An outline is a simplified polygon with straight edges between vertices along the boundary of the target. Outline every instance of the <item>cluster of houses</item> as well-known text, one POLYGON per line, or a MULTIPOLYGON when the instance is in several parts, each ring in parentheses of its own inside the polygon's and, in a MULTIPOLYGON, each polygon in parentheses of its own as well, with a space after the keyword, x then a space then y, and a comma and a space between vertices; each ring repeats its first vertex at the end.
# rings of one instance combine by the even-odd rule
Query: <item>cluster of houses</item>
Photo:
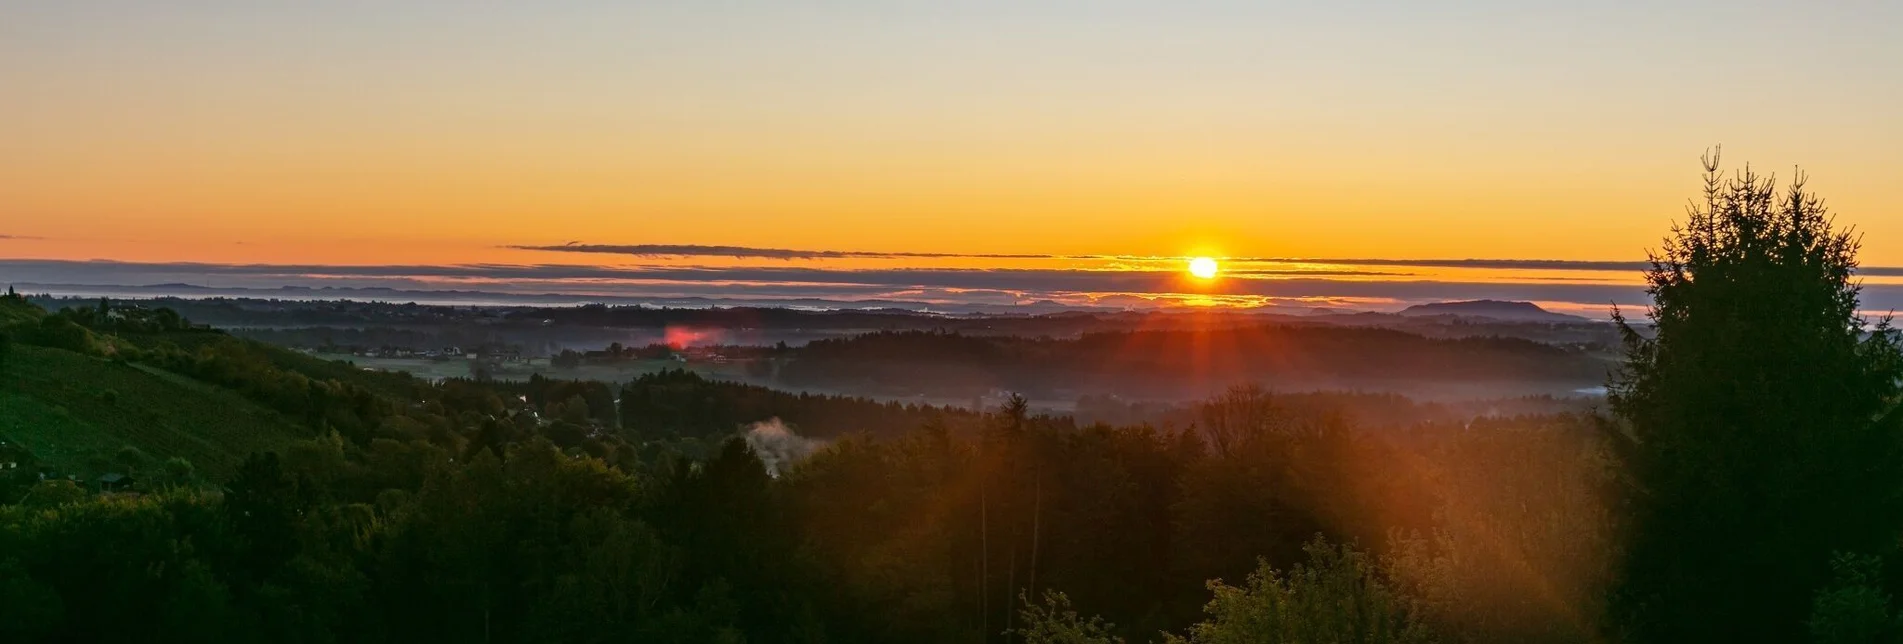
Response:
MULTIPOLYGON (((350 355, 360 358, 393 358, 439 360, 488 360, 500 362, 521 362, 525 360, 519 348, 499 346, 491 346, 468 348, 453 346, 440 348, 420 349, 387 346, 376 348, 357 348, 349 351, 350 355)), ((317 353, 314 349, 305 353, 317 353)))

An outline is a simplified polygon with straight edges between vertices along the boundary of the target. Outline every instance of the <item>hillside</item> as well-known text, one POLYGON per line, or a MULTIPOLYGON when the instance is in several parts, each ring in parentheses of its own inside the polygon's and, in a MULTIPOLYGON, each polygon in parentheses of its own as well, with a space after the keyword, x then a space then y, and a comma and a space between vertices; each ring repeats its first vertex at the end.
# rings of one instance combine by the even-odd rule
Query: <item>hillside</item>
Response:
POLYGON ((289 348, 232 336, 220 331, 200 329, 187 332, 144 333, 123 333, 119 336, 144 347, 153 348, 171 346, 187 352, 197 352, 207 349, 240 354, 257 359, 272 369, 295 373, 317 380, 338 380, 360 386, 385 396, 407 399, 415 393, 416 380, 406 374, 363 369, 346 362, 322 359, 289 348))
POLYGON ((1513 338, 1432 338, 1400 331, 1368 327, 1262 325, 1242 328, 1091 333, 1072 339, 998 337, 928 332, 879 333, 813 342, 795 351, 778 372, 779 382, 796 387, 816 387, 897 394, 927 392, 972 396, 997 388, 1043 398, 1071 398, 1085 393, 1155 398, 1202 398, 1234 384, 1254 383, 1286 390, 1346 389, 1411 392, 1462 388, 1492 396, 1561 393, 1602 383, 1612 364, 1590 352, 1513 338))
POLYGON ((1439 302, 1411 306, 1399 312, 1399 315, 1413 317, 1440 316, 1472 317, 1511 321, 1568 323, 1589 322, 1587 318, 1548 311, 1531 302, 1487 300, 1439 302))
POLYGON ((26 324, 35 323, 45 316, 45 311, 21 298, 13 297, 0 297, 0 328, 4 328, 18 324, 26 324))
POLYGON ((171 311, 131 305, 69 308, 50 314, 18 297, 0 297, 0 329, 11 338, 0 366, 0 440, 29 452, 27 461, 51 473, 87 476, 127 471, 118 454, 129 446, 144 454, 144 467, 154 467, 171 457, 184 457, 208 480, 223 480, 252 452, 280 450, 293 441, 317 435, 319 427, 360 436, 378 425, 397 400, 410 400, 415 381, 401 374, 375 373, 192 325, 171 311))
POLYGON ((137 448, 157 462, 175 455, 190 460, 199 471, 220 480, 250 452, 280 449, 295 439, 307 437, 311 430, 232 391, 148 366, 121 363, 53 348, 21 345, 14 347, 4 374, 0 374, 0 437, 30 450, 38 461, 67 473, 93 474, 126 446, 137 448))

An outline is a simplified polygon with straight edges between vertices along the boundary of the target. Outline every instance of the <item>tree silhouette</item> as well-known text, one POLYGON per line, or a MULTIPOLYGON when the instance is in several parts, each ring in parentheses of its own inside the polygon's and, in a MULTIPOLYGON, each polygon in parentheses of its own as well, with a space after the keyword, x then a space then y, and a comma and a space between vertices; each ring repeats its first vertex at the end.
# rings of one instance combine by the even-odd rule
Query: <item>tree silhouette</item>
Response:
POLYGON ((1809 594, 1827 581, 1832 551, 1886 553, 1895 542, 1903 468, 1894 411, 1900 375, 1898 340, 1887 319, 1867 329, 1858 311, 1858 286, 1853 280, 1858 242, 1850 231, 1835 229, 1822 200, 1806 190, 1802 173, 1780 194, 1775 179, 1746 170, 1724 178, 1716 154, 1707 154, 1705 193, 1654 256, 1647 277, 1656 333, 1648 339, 1618 316, 1626 341, 1626 363, 1609 388, 1627 485, 1630 542, 1615 612, 1638 641, 1791 641, 1801 638, 1809 594))

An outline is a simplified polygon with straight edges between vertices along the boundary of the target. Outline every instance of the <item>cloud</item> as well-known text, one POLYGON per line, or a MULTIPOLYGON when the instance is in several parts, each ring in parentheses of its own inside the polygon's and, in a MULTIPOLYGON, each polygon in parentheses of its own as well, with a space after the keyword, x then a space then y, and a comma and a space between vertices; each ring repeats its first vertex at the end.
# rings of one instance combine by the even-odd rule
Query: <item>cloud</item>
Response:
POLYGON ((1340 265, 1494 269, 1529 270, 1620 271, 1638 272, 1650 268, 1650 263, 1642 260, 1624 261, 1514 259, 1405 259, 1383 258, 1305 258, 1283 257, 1249 257, 1245 258, 1230 258, 1231 261, 1340 265))
POLYGON ((1003 259, 1049 259, 1061 256, 1042 254, 987 254, 824 250, 804 250, 718 245, 668 244, 644 244, 622 245, 588 244, 573 241, 560 245, 510 245, 503 248, 521 250, 628 255, 642 257, 720 257, 777 259, 910 258, 980 258, 1003 259))
MULTIPOLYGON (((600 302, 678 306, 713 305, 900 307, 965 312, 1000 307, 1027 307, 1042 302, 1113 307, 1169 306, 1198 301, 1256 306, 1292 304, 1303 301, 1366 302, 1376 309, 1430 301, 1486 299, 1564 302, 1602 310, 1612 303, 1637 307, 1649 301, 1636 279, 1618 283, 1539 278, 1486 281, 1369 276, 1354 271, 1237 276, 1211 282, 1194 282, 1175 270, 989 269, 922 268, 844 269, 798 266, 626 266, 511 264, 337 266, 33 260, 0 260, 0 279, 37 291, 82 294, 142 294, 177 293, 263 297, 538 303, 600 302)), ((1903 284, 1865 284, 1862 304, 1869 310, 1903 309, 1903 284)))
MULTIPOLYGON (((1631 272, 1641 272, 1651 269, 1652 263, 1644 260, 1552 260, 1530 259, 1427 259, 1245 257, 1226 259, 1233 262, 1251 262, 1330 265, 1492 269, 1513 270, 1631 272)), ((1903 276, 1903 267, 1861 267, 1856 273, 1866 276, 1903 276)))
MULTIPOLYGON (((372 265, 140 263, 106 261, 0 260, 0 269, 25 281, 61 281, 96 279, 115 284, 168 282, 201 283, 209 279, 242 277, 312 279, 363 278, 393 279, 414 278, 477 280, 617 280, 694 283, 729 283, 739 285, 806 284, 1090 291, 1096 290, 1170 292, 1185 291, 1184 273, 1176 270, 1120 270, 953 268, 834 269, 810 267, 769 266, 729 267, 661 265, 633 267, 549 264, 372 265)), ((1361 271, 1265 271, 1243 271, 1235 274, 1328 277, 1382 275, 1361 271)), ((1223 280, 1200 288, 1218 288, 1259 279, 1223 280)))
POLYGON ((24 235, 0 234, 0 240, 42 240, 46 238, 45 237, 24 235))

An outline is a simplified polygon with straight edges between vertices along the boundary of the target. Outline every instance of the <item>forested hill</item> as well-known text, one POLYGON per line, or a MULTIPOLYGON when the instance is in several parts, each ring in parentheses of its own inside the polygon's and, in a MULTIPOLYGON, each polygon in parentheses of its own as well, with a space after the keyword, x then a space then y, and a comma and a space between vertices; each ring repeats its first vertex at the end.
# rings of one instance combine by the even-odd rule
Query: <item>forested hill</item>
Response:
MULTIPOLYGON (((1028 414, 1022 400, 984 412, 785 392, 711 380, 674 370, 620 385, 535 378, 521 383, 423 382, 322 361, 195 326, 168 310, 106 304, 47 314, 8 298, 0 354, 0 426, 10 441, 0 461, 21 463, 0 484, 0 631, 12 641, 102 641, 138 638, 154 629, 187 641, 348 641, 991 642, 1072 601, 1117 620, 1111 631, 1137 638, 1196 622, 1213 578, 1243 581, 1265 561, 1278 567, 1327 556, 1332 574, 1365 575, 1374 570, 1363 551, 1324 544, 1354 541, 1397 554, 1406 543, 1381 541, 1398 530, 1429 530, 1446 494, 1502 510, 1507 521, 1593 486, 1591 462, 1577 459, 1582 423, 1567 415, 1486 422, 1511 431, 1403 419, 1439 417, 1399 399, 1284 397, 1244 388, 1183 413, 1200 429, 1092 426, 1028 414), (1342 405, 1391 407, 1395 426, 1360 432, 1342 405)), ((1597 544, 1601 525, 1588 516, 1556 526, 1569 544, 1597 544)), ((1396 560, 1425 580, 1432 560, 1396 560)), ((1584 576, 1553 594, 1595 589, 1584 576)), ((1440 547, 1472 547, 1460 533, 1440 547)))
POLYGON ((1468 382, 1481 385, 1548 383, 1567 388, 1601 385, 1613 364, 1609 356, 1515 338, 1429 338, 1401 331, 1361 327, 1257 325, 1233 328, 1089 333, 1075 339, 997 337, 923 331, 879 333, 815 341, 797 351, 780 372, 781 381, 800 386, 874 387, 883 386, 967 391, 997 388, 1043 395, 1060 388, 1113 393, 1207 395, 1237 382, 1259 382, 1281 387, 1356 388, 1414 382, 1468 382))
POLYGON ((248 453, 281 450, 295 441, 333 434, 353 446, 420 441, 458 453, 547 437, 559 446, 619 462, 636 460, 638 443, 662 439, 668 449, 699 457, 748 424, 778 419, 814 436, 830 437, 860 432, 899 432, 928 421, 951 426, 969 425, 972 412, 844 397, 791 394, 758 387, 705 380, 683 371, 652 374, 622 385, 535 378, 525 383, 423 382, 403 373, 369 370, 230 335, 192 323, 168 309, 108 303, 47 312, 19 297, 0 297, 0 438, 15 452, 22 484, 40 474, 89 482, 102 475, 160 471, 166 459, 183 459, 205 481, 229 476, 248 453))
POLYGON ((177 475, 188 470, 215 480, 231 474, 248 453, 280 449, 328 430, 365 434, 398 406, 391 397, 408 397, 413 390, 408 377, 368 372, 194 326, 168 310, 103 305, 50 314, 16 297, 0 297, 0 331, 8 344, 0 361, 0 437, 14 452, 11 462, 33 464, 34 475, 69 476, 89 481, 102 474, 163 471, 166 460, 177 475))

